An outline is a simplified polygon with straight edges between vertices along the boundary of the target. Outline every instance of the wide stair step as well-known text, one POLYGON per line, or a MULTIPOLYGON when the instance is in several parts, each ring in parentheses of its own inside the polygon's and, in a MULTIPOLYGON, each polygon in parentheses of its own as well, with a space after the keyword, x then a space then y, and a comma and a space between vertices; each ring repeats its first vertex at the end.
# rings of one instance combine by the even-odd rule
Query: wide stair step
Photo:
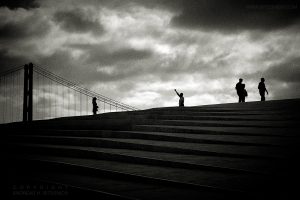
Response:
POLYGON ((14 136, 14 141, 21 142, 45 143, 48 144, 65 144, 86 146, 105 147, 124 148, 153 151, 160 151, 174 153, 178 153, 198 155, 214 155, 234 157, 244 157, 253 158, 270 159, 283 158, 287 156, 285 152, 279 147, 265 147, 261 146, 257 147, 249 146, 242 146, 218 144, 209 144, 177 142, 162 141, 135 139, 111 138, 80 137, 60 136, 43 136, 29 135, 25 136, 21 135, 14 136))
POLYGON ((42 152, 48 155, 57 155, 75 157, 91 158, 118 161, 153 165, 170 166, 179 168, 200 169, 214 171, 219 171, 252 174, 270 174, 269 168, 275 165, 277 170, 279 170, 280 163, 270 160, 263 161, 260 159, 256 159, 236 158, 220 156, 197 155, 177 154, 172 153, 125 149, 111 148, 95 147, 73 146, 60 145, 34 144, 10 143, 11 152, 14 152, 14 149, 22 149, 22 153, 28 153, 42 152))

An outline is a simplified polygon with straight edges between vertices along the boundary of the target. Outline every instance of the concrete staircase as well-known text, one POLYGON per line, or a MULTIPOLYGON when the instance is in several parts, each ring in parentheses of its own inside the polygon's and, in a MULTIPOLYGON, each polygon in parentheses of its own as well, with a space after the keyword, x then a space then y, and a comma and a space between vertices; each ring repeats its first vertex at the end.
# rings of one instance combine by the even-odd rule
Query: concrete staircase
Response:
POLYGON ((72 117, 26 123, 16 123, 1 125, 1 132, 5 132, 8 175, 8 192, 11 197, 78 197, 95 196, 101 199, 288 199, 297 194, 298 169, 300 139, 299 130, 299 115, 300 99, 275 101, 226 104, 178 108, 179 107, 159 108, 129 112, 110 113, 91 116, 72 117), (36 185, 43 186, 42 190, 35 188, 36 185))

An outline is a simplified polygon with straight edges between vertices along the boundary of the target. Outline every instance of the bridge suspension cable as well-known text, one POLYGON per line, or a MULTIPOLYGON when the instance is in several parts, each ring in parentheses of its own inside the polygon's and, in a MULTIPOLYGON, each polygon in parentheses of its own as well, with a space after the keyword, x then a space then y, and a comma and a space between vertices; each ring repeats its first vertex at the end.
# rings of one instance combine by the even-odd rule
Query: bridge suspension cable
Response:
POLYGON ((11 69, 4 72, 0 73, 0 77, 6 76, 7 75, 12 74, 23 69, 24 67, 24 65, 16 67, 15 67, 11 69))
POLYGON ((22 119, 22 105, 23 95, 22 90, 23 92, 22 80, 21 82, 23 75, 22 70, 25 66, 19 66, 14 68, 13 68, 4 72, 0 73, 0 115, 1 115, 0 119, 0 123, 5 123, 17 121, 21 121, 22 119))
POLYGON ((111 105, 119 107, 121 109, 130 111, 131 110, 137 110, 139 109, 129 105, 127 105, 125 104, 112 99, 83 87, 78 83, 72 82, 53 73, 43 68, 36 65, 34 65, 34 71, 46 77, 69 88, 79 92, 90 97, 97 97, 98 101, 101 101, 111 105))

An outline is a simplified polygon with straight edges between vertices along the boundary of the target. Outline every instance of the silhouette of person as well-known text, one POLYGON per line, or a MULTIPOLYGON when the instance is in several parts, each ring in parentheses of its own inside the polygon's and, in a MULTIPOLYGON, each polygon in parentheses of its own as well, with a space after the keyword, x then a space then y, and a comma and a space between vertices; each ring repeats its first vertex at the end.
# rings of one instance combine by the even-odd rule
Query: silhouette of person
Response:
POLYGON ((96 100, 98 99, 95 97, 94 96, 92 100, 93 108, 93 114, 96 115, 98 110, 98 106, 96 100))
POLYGON ((261 81, 258 86, 260 97, 261 95, 261 101, 265 101, 265 92, 266 92, 268 96, 268 89, 267 91, 264 81, 265 83, 265 79, 263 78, 261 78, 261 81))
POLYGON ((179 94, 175 88, 176 95, 177 94, 179 97, 179 107, 184 107, 184 100, 183 93, 181 93, 179 94))
POLYGON ((243 91, 241 95, 241 102, 245 102, 245 99, 248 95, 247 90, 245 88, 245 84, 242 84, 241 86, 243 91))
POLYGON ((238 83, 237 83, 235 88, 237 92, 237 94, 239 98, 238 102, 241 103, 239 102, 244 102, 245 100, 245 84, 241 83, 244 81, 242 80, 244 79, 240 78, 238 83))

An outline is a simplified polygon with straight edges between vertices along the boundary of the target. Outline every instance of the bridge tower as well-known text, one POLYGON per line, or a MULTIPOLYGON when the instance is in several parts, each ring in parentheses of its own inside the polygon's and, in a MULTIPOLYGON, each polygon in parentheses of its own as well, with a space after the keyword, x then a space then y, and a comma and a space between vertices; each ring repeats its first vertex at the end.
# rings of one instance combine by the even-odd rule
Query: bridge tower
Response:
POLYGON ((33 95, 33 64, 31 63, 24 65, 24 86, 23 105, 23 122, 32 121, 33 95))

